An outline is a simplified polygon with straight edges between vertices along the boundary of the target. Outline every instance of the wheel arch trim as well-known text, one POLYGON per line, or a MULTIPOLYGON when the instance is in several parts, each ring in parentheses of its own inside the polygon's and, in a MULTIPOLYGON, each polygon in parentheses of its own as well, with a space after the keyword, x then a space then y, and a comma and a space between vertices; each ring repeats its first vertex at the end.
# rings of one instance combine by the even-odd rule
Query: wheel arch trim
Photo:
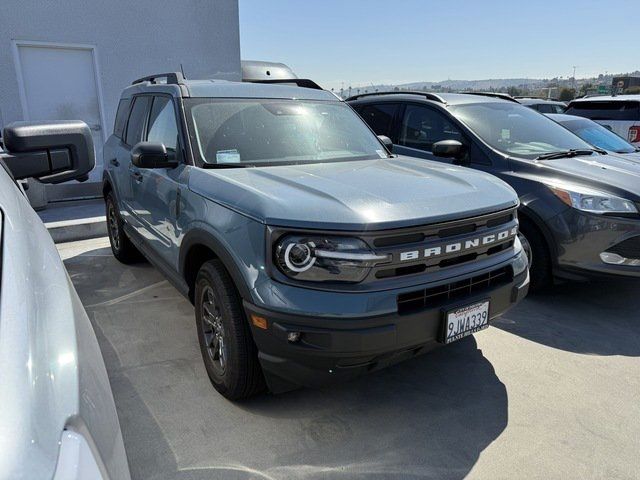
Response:
MULTIPOLYGON (((210 232, 201 228, 194 228, 187 233, 181 243, 179 255, 179 272, 182 278, 187 279, 187 263, 188 255, 192 248, 200 245, 210 250, 216 258, 220 260, 230 275, 242 299, 252 301, 251 291, 245 277, 242 273, 229 249, 225 246, 223 242, 210 232)), ((191 297, 194 292, 190 292, 191 297)))

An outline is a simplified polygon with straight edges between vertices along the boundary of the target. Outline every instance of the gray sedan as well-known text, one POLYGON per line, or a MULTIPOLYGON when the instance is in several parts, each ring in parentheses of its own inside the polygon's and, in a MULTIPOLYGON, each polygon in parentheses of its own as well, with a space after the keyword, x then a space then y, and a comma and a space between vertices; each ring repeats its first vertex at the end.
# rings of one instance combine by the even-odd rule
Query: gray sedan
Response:
POLYGON ((33 176, 51 184, 75 178, 85 178, 95 163, 90 131, 83 122, 59 122, 51 124, 14 124, 4 130, 4 152, 0 147, 0 406, 0 479, 130 479, 120 427, 106 370, 94 331, 48 232, 26 199, 22 188, 16 180, 33 176))

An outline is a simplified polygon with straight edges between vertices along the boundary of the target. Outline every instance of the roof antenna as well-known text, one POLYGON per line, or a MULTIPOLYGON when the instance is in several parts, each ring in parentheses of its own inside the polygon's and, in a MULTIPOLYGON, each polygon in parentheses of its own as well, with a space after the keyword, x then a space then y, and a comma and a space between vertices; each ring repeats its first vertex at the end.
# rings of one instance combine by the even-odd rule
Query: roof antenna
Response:
POLYGON ((185 75, 182 63, 180 63, 180 67, 183 78, 187 79, 186 78, 186 75, 185 75))

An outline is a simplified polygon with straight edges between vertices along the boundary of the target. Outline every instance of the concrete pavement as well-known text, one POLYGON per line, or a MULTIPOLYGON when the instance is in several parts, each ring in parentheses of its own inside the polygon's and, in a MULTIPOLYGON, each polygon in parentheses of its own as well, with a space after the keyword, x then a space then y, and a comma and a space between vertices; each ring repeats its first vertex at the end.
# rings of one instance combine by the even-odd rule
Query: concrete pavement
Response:
POLYGON ((83 200, 49 203, 47 209, 37 212, 43 222, 47 228, 55 243, 73 242, 87 239, 103 237, 107 235, 107 230, 104 199, 83 200))
POLYGON ((487 330, 429 354, 346 384, 323 390, 301 390, 278 396, 265 395, 237 405, 226 401, 211 387, 201 362, 191 305, 148 264, 123 266, 112 257, 105 238, 58 245, 70 275, 94 325, 107 364, 134 479, 462 479, 640 479, 640 283, 628 281, 558 286, 553 293, 531 297, 487 330))

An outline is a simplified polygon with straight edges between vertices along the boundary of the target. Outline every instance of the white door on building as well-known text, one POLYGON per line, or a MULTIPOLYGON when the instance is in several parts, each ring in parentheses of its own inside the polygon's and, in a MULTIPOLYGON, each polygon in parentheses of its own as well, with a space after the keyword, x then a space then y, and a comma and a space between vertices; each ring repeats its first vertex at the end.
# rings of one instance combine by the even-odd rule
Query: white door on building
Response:
POLYGON ((54 45, 16 42, 16 58, 19 80, 21 84, 21 98, 25 120, 35 121, 42 120, 82 120, 88 124, 92 131, 96 155, 96 168, 90 173, 90 182, 101 181, 102 169, 102 147, 105 140, 95 60, 94 56, 95 52, 91 46, 60 46, 54 45))

